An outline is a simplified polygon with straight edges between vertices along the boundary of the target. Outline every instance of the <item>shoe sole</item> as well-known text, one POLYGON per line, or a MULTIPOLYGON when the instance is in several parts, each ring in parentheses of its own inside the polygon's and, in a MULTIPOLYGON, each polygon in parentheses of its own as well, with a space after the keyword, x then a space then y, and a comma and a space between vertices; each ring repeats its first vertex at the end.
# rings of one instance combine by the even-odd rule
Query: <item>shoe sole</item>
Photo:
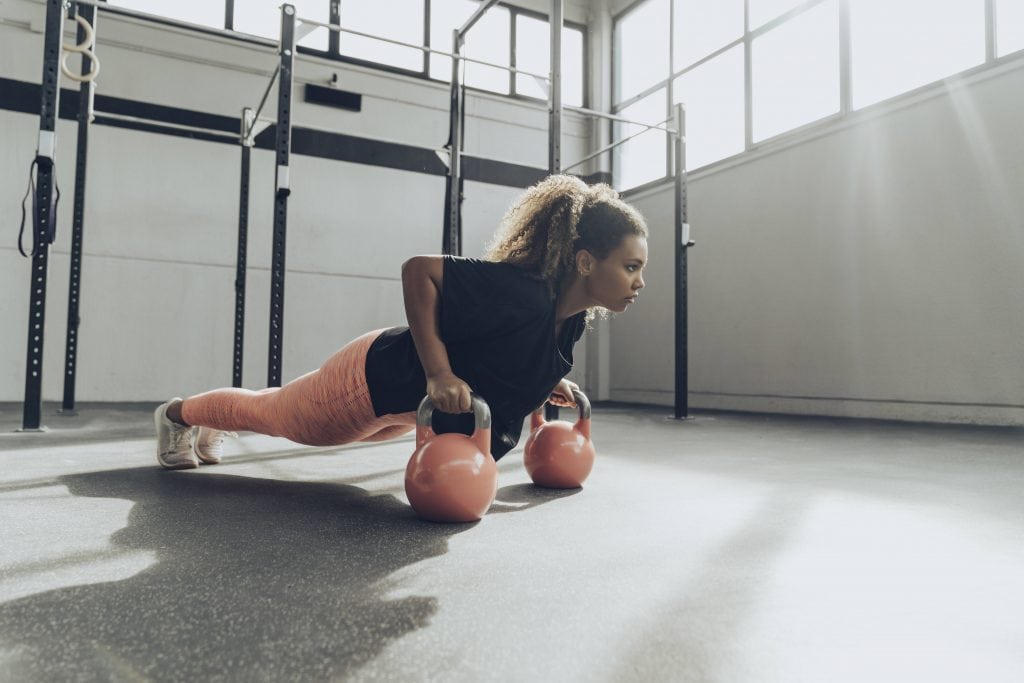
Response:
POLYGON ((193 447, 192 452, 200 462, 204 464, 211 465, 219 464, 222 461, 218 458, 211 458, 211 457, 202 455, 197 449, 193 447))
POLYGON ((212 465, 221 463, 221 458, 214 456, 207 456, 201 453, 197 447, 198 435, 198 429, 191 446, 191 450, 194 456, 200 461, 205 464, 212 465))
POLYGON ((177 470, 198 468, 199 464, 189 461, 176 464, 170 464, 164 461, 162 457, 158 456, 158 463, 164 468, 170 470, 177 470))
MULTIPOLYGON (((199 467, 198 462, 188 461, 177 463, 170 463, 164 460, 163 455, 158 452, 157 457, 158 462, 163 468, 171 470, 191 469, 199 467)), ((161 428, 161 418, 163 417, 160 413, 159 407, 154 413, 154 422, 158 435, 161 428)))

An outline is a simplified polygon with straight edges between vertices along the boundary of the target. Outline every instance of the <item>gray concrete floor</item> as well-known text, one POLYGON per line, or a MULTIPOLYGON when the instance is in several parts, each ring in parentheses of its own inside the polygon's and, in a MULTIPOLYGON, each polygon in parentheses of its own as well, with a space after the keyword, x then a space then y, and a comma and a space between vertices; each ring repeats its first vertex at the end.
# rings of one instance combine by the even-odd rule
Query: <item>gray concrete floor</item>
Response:
POLYGON ((318 450, 252 434, 232 441, 224 464, 183 472, 162 471, 154 461, 149 406, 82 406, 77 417, 59 417, 46 406, 47 434, 19 434, 20 404, 0 404, 0 680, 9 681, 104 680, 772 681, 1024 681, 1024 431, 731 414, 702 414, 684 423, 666 420, 664 410, 596 405, 594 430, 599 462, 582 492, 551 492, 530 485, 518 449, 501 461, 498 500, 482 523, 441 526, 417 520, 405 502, 401 481, 411 442, 318 450))

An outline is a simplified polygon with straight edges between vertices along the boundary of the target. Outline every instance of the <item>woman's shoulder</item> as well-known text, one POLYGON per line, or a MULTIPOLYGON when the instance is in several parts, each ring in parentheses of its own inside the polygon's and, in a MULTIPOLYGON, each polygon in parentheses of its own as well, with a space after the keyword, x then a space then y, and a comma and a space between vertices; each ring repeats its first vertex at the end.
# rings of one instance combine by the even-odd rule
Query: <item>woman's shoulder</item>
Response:
POLYGON ((507 293, 510 301, 537 302, 546 303, 547 291, 545 280, 539 274, 511 263, 459 256, 445 255, 445 275, 465 285, 507 293))
POLYGON ((442 256, 446 263, 459 268, 481 269, 499 271, 503 271, 516 274, 523 277, 531 279, 542 279, 540 275, 521 266, 509 262, 489 260, 480 258, 452 255, 448 254, 442 256))

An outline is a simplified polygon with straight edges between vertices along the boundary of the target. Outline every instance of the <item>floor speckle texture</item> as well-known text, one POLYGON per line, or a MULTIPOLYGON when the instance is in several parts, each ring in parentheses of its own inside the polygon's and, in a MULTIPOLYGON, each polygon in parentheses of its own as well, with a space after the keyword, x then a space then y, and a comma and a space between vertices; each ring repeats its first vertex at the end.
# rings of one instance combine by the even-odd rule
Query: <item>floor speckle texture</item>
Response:
POLYGON ((597 464, 583 491, 549 491, 530 484, 519 448, 501 460, 498 500, 480 524, 442 525, 419 521, 405 502, 402 480, 412 441, 319 450, 249 433, 229 442, 226 462, 190 471, 166 472, 154 463, 150 406, 83 405, 73 418, 44 409, 48 433, 17 433, 21 405, 0 407, 0 681, 104 680, 215 681, 347 680, 418 681, 859 681, 1024 681, 1024 430, 710 413, 679 423, 661 409, 595 405, 597 464))

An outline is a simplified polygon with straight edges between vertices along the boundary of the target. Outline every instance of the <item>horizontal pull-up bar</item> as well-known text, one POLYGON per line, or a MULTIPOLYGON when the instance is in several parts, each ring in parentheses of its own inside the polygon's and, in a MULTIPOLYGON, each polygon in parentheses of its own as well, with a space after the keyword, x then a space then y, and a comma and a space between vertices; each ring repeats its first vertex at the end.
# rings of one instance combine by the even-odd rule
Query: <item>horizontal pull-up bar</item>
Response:
POLYGON ((665 124, 673 120, 671 118, 656 124, 649 124, 625 118, 620 116, 586 108, 564 105, 563 109, 584 115, 597 117, 612 121, 633 125, 641 126, 647 130, 654 129, 663 131, 672 134, 677 134, 676 130, 665 125, 665 124))
POLYGON ((238 138, 223 130, 205 128, 183 124, 153 120, 128 115, 96 111, 94 113, 97 118, 102 118, 163 128, 171 128, 191 132, 195 132, 216 137, 222 139, 226 142, 238 143, 238 138))
MULTIPOLYGON (((672 118, 656 123, 647 123, 630 119, 616 115, 586 108, 567 105, 562 105, 564 110, 576 113, 585 116, 591 116, 625 124, 630 125, 638 126, 644 129, 642 132, 649 130, 659 130, 673 135, 677 135, 677 130, 666 125, 673 120, 672 118)), ((539 109, 545 106, 539 103, 535 104, 528 101, 522 101, 518 104, 528 107, 539 109)))
MULTIPOLYGON (((339 25, 322 22, 298 16, 295 21, 313 26, 320 27, 336 32, 341 32, 371 39, 386 43, 418 50, 431 54, 457 59, 462 61, 490 67, 543 80, 550 81, 550 76, 546 74, 541 74, 499 64, 476 59, 411 43, 396 40, 343 27, 339 25)), ((459 31, 464 34, 479 18, 485 10, 494 4, 498 0, 491 0, 481 7, 459 31)), ((109 8, 110 4, 96 0, 65 0, 65 4, 82 4, 97 7, 109 8)), ((272 83, 277 74, 275 73, 272 77, 272 83)))
POLYGON ((646 129, 620 139, 588 155, 571 165, 561 168, 562 172, 568 171, 621 145, 653 129, 666 130, 671 133, 676 134, 675 130, 664 128, 663 124, 673 120, 674 117, 668 119, 657 126, 646 126, 646 124, 637 124, 640 125, 645 125, 646 129))
MULTIPOLYGON (((386 43, 419 50, 431 54, 435 54, 468 62, 499 69, 536 78, 546 82, 550 82, 550 75, 536 73, 486 61, 479 60, 465 56, 379 36, 341 27, 340 25, 321 22, 297 16, 295 21, 329 29, 333 31, 346 33, 381 41, 386 43)), ((663 122, 658 124, 647 124, 611 114, 587 108, 565 105, 563 109, 585 115, 598 117, 613 121, 642 126, 646 129, 656 129, 671 133, 676 133, 673 129, 666 127, 663 122)))
POLYGON ((476 59, 424 46, 383 37, 346 28, 339 25, 321 22, 297 16, 295 21, 328 29, 335 32, 341 32, 380 41, 386 43, 418 50, 428 53, 452 58, 466 62, 487 66, 548 81, 550 80, 549 75, 535 73, 503 65, 476 59))

